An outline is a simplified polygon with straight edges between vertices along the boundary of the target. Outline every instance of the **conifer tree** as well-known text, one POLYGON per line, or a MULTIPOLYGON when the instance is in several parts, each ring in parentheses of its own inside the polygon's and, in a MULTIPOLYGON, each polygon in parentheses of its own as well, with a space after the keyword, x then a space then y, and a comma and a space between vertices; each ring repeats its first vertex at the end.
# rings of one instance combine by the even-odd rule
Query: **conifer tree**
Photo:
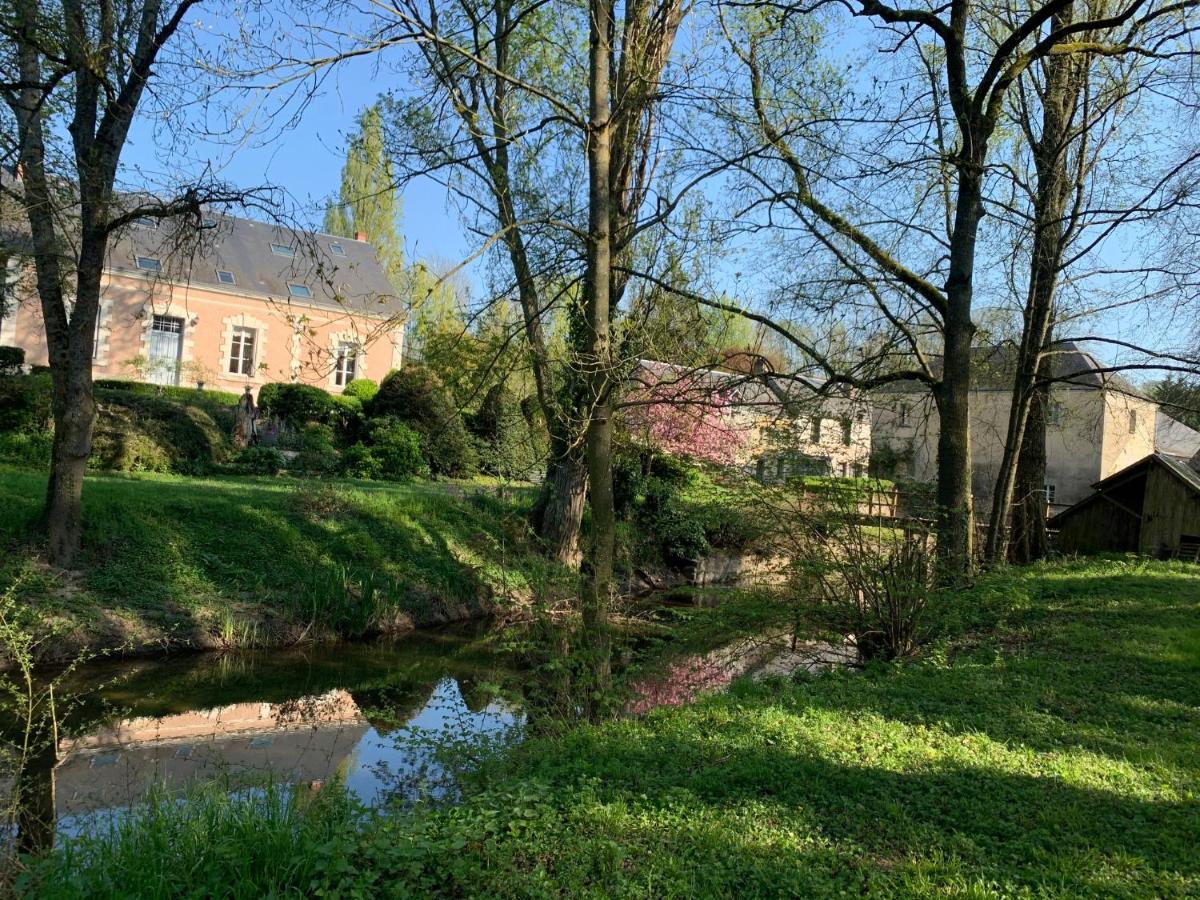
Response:
POLYGON ((371 106, 359 116, 357 133, 351 138, 342 172, 339 195, 326 209, 324 229, 330 234, 353 238, 356 232, 365 233, 393 287, 402 294, 405 286, 403 248, 399 231, 400 202, 396 192, 393 168, 385 149, 382 122, 378 106, 371 106))

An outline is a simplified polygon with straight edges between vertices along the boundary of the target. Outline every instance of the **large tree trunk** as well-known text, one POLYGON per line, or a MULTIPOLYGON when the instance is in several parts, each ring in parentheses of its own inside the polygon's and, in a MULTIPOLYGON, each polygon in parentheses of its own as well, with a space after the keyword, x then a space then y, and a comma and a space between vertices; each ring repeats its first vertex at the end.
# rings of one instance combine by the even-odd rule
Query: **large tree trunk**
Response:
MULTIPOLYGON (((1047 374, 1043 362, 1053 324, 1055 293, 1064 251, 1067 206, 1071 196, 1067 156, 1075 110, 1083 84, 1081 63, 1071 55, 1051 56, 1045 63, 1046 76, 1042 100, 1042 134, 1032 147, 1037 181, 1034 204, 1034 227, 1030 275, 1021 341, 1019 346, 1005 446, 993 496, 985 558, 989 564, 999 563, 1008 556, 1010 515, 1018 482, 1018 456, 1027 468, 1020 490, 1022 545, 1014 556, 1025 559, 1032 551, 1038 559, 1045 551, 1045 530, 1042 504, 1034 499, 1041 496, 1045 473, 1045 419, 1049 400, 1048 389, 1036 379, 1047 374), (1025 451, 1026 433, 1031 427, 1041 432, 1029 436, 1035 444, 1025 451), (1034 400, 1039 404, 1038 416, 1030 418, 1034 400)), ((1054 19, 1052 30, 1059 30, 1072 22, 1072 9, 1068 7, 1054 19)))
POLYGON ((45 503, 45 515, 48 539, 48 561, 64 569, 72 566, 81 547, 82 531, 82 489, 89 456, 96 413, 89 360, 82 372, 73 367, 64 372, 58 367, 52 366, 54 431, 51 465, 45 503))
POLYGON ((546 475, 533 510, 533 523, 535 531, 549 556, 568 566, 577 567, 580 561, 580 536, 588 484, 586 460, 580 458, 579 452, 569 449, 555 449, 555 445, 565 443, 551 438, 551 454, 546 475))
MULTIPOLYGON (((616 519, 612 479, 612 373, 610 317, 612 282, 612 228, 613 216, 611 143, 612 139, 611 82, 612 38, 614 22, 612 0, 591 0, 589 46, 589 127, 587 147, 589 206, 589 227, 584 292, 585 308, 583 365, 590 401, 585 443, 591 515, 582 610, 583 627, 594 684, 593 696, 602 693, 610 681, 610 642, 608 618, 613 582, 616 519)), ((589 702, 590 713, 596 715, 596 704, 589 702)))
POLYGON ((1045 493, 1046 465, 1046 427, 1049 397, 1050 358, 1043 353, 1037 371, 1038 379, 1031 393, 1031 401, 1016 468, 1011 533, 1008 549, 1008 559, 1015 564, 1027 564, 1043 558, 1048 554, 1049 546, 1046 524, 1046 500, 1045 493))
POLYGON ((970 573, 974 564, 974 539, 972 487, 972 457, 970 433, 971 347, 975 331, 972 319, 973 275, 976 241, 981 214, 982 162, 965 161, 960 167, 958 191, 946 289, 946 308, 944 320, 944 357, 942 378, 936 393, 940 423, 937 459, 938 552, 940 577, 943 581, 954 581, 970 573))

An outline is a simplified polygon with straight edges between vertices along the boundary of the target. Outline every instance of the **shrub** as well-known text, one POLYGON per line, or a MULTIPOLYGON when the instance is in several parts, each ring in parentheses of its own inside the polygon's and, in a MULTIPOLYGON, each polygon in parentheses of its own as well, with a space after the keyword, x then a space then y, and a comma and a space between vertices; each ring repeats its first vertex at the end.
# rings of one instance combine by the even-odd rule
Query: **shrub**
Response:
POLYGON ((45 468, 50 464, 53 441, 53 431, 0 431, 0 461, 35 468, 45 468))
POLYGON ((0 346, 0 376, 9 376, 21 374, 25 359, 25 352, 23 348, 8 346, 0 346))
POLYGON ((392 480, 406 480, 412 477, 429 473, 422 450, 420 434, 405 424, 395 419, 386 418, 372 422, 370 434, 372 455, 379 462, 380 476, 392 480))
POLYGON ((50 376, 45 374, 0 377, 0 431, 42 431, 52 426, 51 387, 50 376))
POLYGON ((296 436, 295 445, 298 454, 289 468, 294 468, 309 474, 325 474, 337 471, 340 465, 339 455, 334 440, 334 432, 330 426, 317 423, 308 423, 301 428, 296 436))
POLYGON ((214 464, 224 460, 229 450, 228 432, 218 426, 207 412, 200 408, 181 404, 164 397, 150 396, 132 392, 107 390, 97 393, 99 415, 93 438, 91 464, 96 467, 126 471, 171 471, 183 474, 199 474, 209 471, 214 464))
POLYGON ((345 449, 342 455, 342 470, 347 477, 371 480, 379 479, 382 475, 382 464, 369 447, 361 443, 357 443, 345 449))
POLYGON ((237 467, 246 474, 259 475, 276 475, 284 468, 286 461, 282 454, 273 448, 261 446, 253 446, 243 449, 236 461, 237 467))
POLYGON ((371 379, 363 378, 356 378, 347 383, 343 389, 342 396, 356 399, 364 404, 374 398, 379 390, 378 384, 371 379))
POLYGON ((613 461, 613 487, 615 508, 618 519, 627 520, 633 515, 635 504, 645 490, 647 481, 646 468, 646 461, 642 452, 635 449, 626 447, 615 453, 613 461))
POLYGON ((471 430, 478 439, 481 468, 486 472, 502 477, 523 479, 530 477, 539 459, 539 452, 530 422, 515 396, 502 385, 496 385, 487 393, 477 413, 471 417, 471 430))
POLYGON ((299 427, 308 422, 329 423, 333 418, 336 408, 334 398, 322 389, 311 385, 295 383, 268 383, 259 390, 258 404, 267 414, 292 427, 299 427))
POLYGON ((389 374, 380 386, 378 394, 364 407, 369 418, 393 417, 412 427, 422 437, 422 448, 430 470, 434 474, 452 476, 469 476, 478 469, 478 457, 461 415, 447 390, 434 373, 425 366, 411 366, 389 374))

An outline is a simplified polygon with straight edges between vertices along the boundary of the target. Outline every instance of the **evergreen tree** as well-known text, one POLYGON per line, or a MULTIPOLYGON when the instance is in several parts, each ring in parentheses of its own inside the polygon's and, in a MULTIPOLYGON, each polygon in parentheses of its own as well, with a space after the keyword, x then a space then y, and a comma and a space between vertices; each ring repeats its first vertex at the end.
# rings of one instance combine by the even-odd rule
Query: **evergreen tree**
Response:
POLYGON ((400 202, 396 192, 393 168, 385 148, 381 115, 377 105, 366 109, 358 119, 358 132, 351 139, 342 173, 338 199, 327 207, 324 228, 327 233, 352 238, 358 230, 365 233, 393 287, 403 295, 405 286, 403 250, 399 229, 400 202))

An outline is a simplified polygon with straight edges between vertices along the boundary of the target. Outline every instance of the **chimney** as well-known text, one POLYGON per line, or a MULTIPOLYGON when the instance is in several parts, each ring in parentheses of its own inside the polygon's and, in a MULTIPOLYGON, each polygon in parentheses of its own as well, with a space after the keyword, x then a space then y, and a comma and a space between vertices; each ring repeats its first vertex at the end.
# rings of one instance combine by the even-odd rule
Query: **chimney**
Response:
POLYGON ((356 241, 363 242, 367 242, 367 236, 366 232, 362 231, 356 231, 354 238, 356 241))

